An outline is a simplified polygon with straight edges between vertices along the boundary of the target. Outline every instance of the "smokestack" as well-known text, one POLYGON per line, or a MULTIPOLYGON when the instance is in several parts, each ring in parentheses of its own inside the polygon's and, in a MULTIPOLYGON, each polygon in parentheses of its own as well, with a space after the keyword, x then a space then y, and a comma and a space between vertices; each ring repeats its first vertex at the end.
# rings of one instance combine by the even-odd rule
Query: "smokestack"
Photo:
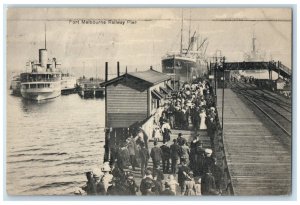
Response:
POLYGON ((117 65, 117 77, 121 76, 120 75, 120 65, 118 60, 117 65))
POLYGON ((105 62, 105 82, 108 81, 108 62, 105 62))

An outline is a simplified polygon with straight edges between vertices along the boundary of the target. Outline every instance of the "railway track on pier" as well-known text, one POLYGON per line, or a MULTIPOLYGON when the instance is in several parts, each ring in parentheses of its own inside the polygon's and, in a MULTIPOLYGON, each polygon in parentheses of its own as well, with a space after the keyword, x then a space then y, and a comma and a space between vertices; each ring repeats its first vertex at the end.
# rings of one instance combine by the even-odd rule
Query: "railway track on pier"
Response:
POLYGON ((258 89, 252 85, 241 83, 231 83, 230 85, 232 90, 238 94, 241 95, 254 105, 269 119, 278 127, 290 138, 292 134, 292 120, 291 103, 287 100, 284 101, 281 96, 273 95, 263 90, 258 89))
MULTIPOLYGON (((224 89, 224 118, 223 137, 225 153, 232 184, 235 195, 244 196, 263 196, 286 195, 291 194, 292 171, 291 160, 291 138, 287 125, 292 124, 284 118, 289 118, 288 112, 283 109, 280 110, 272 104, 272 109, 270 108, 272 100, 275 103, 284 104, 279 99, 276 103, 272 96, 265 97, 254 91, 256 89, 241 85, 231 84, 232 89, 224 89), (269 117, 276 121, 287 133, 284 132, 279 126, 269 119, 269 117), (282 118, 282 123, 279 119, 282 118), (266 104, 262 103, 263 100, 266 104)), ((222 100, 218 100, 218 110, 222 109, 222 100)), ((222 96, 222 89, 218 89, 218 97, 222 96)))

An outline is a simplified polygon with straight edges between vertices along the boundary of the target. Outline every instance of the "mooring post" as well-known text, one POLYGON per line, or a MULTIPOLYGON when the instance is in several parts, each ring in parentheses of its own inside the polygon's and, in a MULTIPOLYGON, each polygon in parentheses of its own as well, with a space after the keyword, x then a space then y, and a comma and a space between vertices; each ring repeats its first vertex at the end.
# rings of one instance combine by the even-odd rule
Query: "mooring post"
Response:
POLYGON ((105 82, 108 81, 108 62, 105 62, 105 82))
POLYGON ((117 65, 117 77, 121 76, 120 75, 120 65, 118 60, 117 65))

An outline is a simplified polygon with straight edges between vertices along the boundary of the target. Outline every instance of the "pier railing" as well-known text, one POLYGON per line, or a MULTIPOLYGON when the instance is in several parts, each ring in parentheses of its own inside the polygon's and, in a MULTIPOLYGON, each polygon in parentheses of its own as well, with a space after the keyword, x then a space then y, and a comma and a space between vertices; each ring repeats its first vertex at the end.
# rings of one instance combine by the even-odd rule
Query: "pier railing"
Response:
MULTIPOLYGON (((222 130, 221 124, 219 119, 217 119, 217 123, 216 136, 215 138, 217 142, 214 143, 215 147, 213 148, 216 150, 214 151, 220 153, 217 155, 221 156, 221 158, 219 162, 222 164, 223 174, 223 183, 225 187, 222 189, 225 190, 227 193, 227 195, 234 195, 234 187, 233 187, 231 175, 228 166, 228 162, 226 156, 226 152, 224 144, 224 133, 222 130)), ((218 109, 216 107, 216 112, 218 113, 218 109)), ((216 115, 219 116, 218 114, 216 115)))
POLYGON ((161 116, 163 108, 161 107, 157 109, 156 112, 149 117, 143 122, 141 123, 141 127, 147 135, 148 137, 148 139, 152 139, 154 129, 157 123, 158 125, 159 121, 159 120, 161 116))

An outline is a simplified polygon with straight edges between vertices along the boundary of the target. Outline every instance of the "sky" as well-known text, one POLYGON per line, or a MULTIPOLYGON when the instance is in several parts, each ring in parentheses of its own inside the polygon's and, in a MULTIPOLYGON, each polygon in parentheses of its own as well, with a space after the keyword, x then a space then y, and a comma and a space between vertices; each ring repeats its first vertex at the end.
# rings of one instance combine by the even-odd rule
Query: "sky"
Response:
POLYGON ((70 72, 77 76, 98 77, 104 77, 104 66, 107 61, 109 65, 109 73, 113 75, 116 71, 117 60, 121 66, 122 73, 127 65, 128 71, 145 70, 152 66, 157 70, 161 70, 161 59, 167 52, 180 50, 180 35, 182 15, 183 15, 183 47, 187 49, 189 28, 192 36, 194 32, 202 38, 208 38, 208 45, 206 54, 209 59, 214 56, 217 50, 221 50, 222 55, 226 57, 226 61, 243 61, 244 53, 251 51, 251 37, 255 34, 257 48, 265 53, 265 60, 271 60, 279 61, 291 68, 291 9, 265 8, 254 9, 244 8, 161 8, 81 8, 8 8, 6 12, 7 24, 6 36, 7 73, 26 71, 26 61, 38 59, 38 48, 44 48, 45 23, 47 28, 47 49, 49 58, 56 57, 61 64, 61 70, 70 72), (105 20, 106 24, 82 24, 82 19, 94 19, 98 21, 105 20), (111 19, 126 20, 124 25, 107 23, 111 19), (286 21, 236 21, 238 19, 254 19, 258 20, 275 19, 286 21), (235 21, 211 21, 213 19, 235 19, 235 21), (76 20, 80 21, 79 25, 76 20))

